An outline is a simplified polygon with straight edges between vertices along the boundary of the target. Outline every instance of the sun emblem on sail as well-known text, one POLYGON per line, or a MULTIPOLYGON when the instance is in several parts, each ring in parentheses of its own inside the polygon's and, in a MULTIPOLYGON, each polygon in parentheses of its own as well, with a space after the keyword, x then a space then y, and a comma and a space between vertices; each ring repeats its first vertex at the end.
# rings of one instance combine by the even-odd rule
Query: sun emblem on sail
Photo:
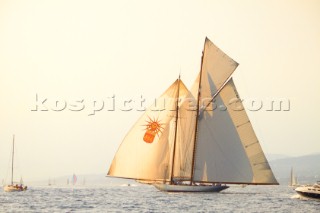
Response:
POLYGON ((159 133, 162 133, 163 128, 162 125, 163 125, 159 120, 154 118, 152 119, 149 117, 148 116, 149 120, 147 122, 146 127, 146 131, 144 135, 143 140, 147 143, 151 143, 153 142, 156 135, 159 137, 159 133))

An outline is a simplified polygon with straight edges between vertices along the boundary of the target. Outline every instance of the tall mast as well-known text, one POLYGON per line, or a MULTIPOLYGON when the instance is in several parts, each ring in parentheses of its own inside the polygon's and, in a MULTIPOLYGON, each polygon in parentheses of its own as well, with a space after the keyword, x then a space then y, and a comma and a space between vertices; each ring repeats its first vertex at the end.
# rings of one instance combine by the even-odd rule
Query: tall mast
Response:
POLYGON ((206 44, 207 39, 206 37, 202 54, 201 62, 201 66, 199 80, 198 91, 197 100, 197 104, 196 113, 197 111, 196 118, 195 127, 194 142, 193 153, 192 160, 191 177, 190 184, 191 186, 193 182, 194 172, 195 158, 196 148, 197 137, 198 127, 198 122, 199 112, 201 92, 201 82, 202 78, 203 62, 205 48, 205 44, 206 44))
POLYGON ((177 136, 177 132, 178 116, 179 105, 180 87, 180 75, 179 73, 178 84, 178 89, 176 99, 176 114, 175 123, 176 121, 175 126, 175 134, 173 147, 173 151, 172 164, 171 173, 170 184, 174 183, 173 182, 174 163, 175 156, 175 152, 177 136))
POLYGON ((13 185, 13 172, 14 158, 14 140, 15 136, 13 134, 13 142, 12 155, 12 172, 11 181, 11 185, 13 185))
POLYGON ((293 166, 291 169, 291 173, 290 184, 288 185, 293 186, 294 181, 293 180, 293 166))

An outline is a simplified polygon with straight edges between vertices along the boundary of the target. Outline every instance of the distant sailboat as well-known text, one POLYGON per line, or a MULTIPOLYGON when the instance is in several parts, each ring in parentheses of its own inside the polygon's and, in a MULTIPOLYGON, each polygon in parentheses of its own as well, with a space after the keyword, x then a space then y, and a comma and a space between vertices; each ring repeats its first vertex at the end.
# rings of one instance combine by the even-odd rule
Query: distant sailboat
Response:
POLYGON ((12 156, 11 173, 11 184, 9 185, 5 185, 4 187, 4 191, 6 192, 10 192, 23 191, 27 190, 27 186, 24 186, 23 183, 22 178, 21 178, 19 186, 18 184, 14 184, 13 180, 14 172, 13 174, 14 170, 14 141, 15 137, 13 135, 13 141, 12 152, 12 156))
POLYGON ((218 192, 227 188, 227 184, 278 185, 253 129, 250 121, 244 109, 233 81, 230 77, 239 64, 225 54, 206 37, 203 53, 200 72, 191 90, 187 89, 179 77, 141 117, 127 134, 119 148, 111 164, 108 174, 110 176, 135 179, 140 182, 152 184, 161 191, 187 192, 218 192), (158 106, 164 99, 165 107, 158 106))
POLYGON ((297 178, 294 173, 293 168, 291 168, 291 170, 290 181, 289 186, 294 187, 300 186, 299 185, 297 179, 297 178))
POLYGON ((75 185, 77 181, 77 177, 74 173, 72 179, 72 184, 75 185))
POLYGON ((67 185, 69 185, 69 177, 67 180, 67 185))

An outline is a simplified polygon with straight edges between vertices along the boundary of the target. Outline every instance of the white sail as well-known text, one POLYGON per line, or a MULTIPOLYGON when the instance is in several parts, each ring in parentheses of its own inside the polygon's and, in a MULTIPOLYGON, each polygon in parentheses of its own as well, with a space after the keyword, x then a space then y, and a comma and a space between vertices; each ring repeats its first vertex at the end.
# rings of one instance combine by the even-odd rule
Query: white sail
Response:
MULTIPOLYGON (((212 96, 217 92, 231 75, 237 67, 238 63, 231 58, 222 51, 207 38, 206 38, 204 46, 202 62, 201 73, 202 73, 201 78, 200 90, 201 94, 200 101, 205 104, 209 100, 211 100, 212 96)), ((193 97, 198 97, 195 93, 193 97)), ((199 81, 197 78, 196 82, 199 81)))
POLYGON ((297 186, 298 184, 297 178, 294 173, 293 168, 291 168, 291 171, 290 184, 288 185, 293 186, 297 186))
POLYGON ((188 93, 185 98, 181 100, 181 104, 178 113, 178 122, 176 136, 176 148, 175 153, 174 168, 173 177, 183 179, 190 179, 191 176, 193 155, 194 143, 195 126, 196 116, 196 111, 194 110, 195 100, 192 94, 188 93))
MULTIPOLYGON (((213 109, 212 98, 227 80, 234 71, 239 64, 223 52, 207 38, 206 38, 203 51, 202 62, 201 70, 194 83, 191 89, 192 96, 193 100, 193 106, 189 108, 189 113, 192 118, 196 118, 197 114, 197 106, 200 109, 204 108, 209 109, 213 109)), ((192 140, 192 152, 194 150, 195 136, 194 136, 196 129, 196 119, 194 119, 189 124, 192 128, 192 134, 189 139, 192 140)), ((195 160, 192 153, 191 162, 191 168, 192 166, 192 161, 195 160)), ((194 171, 190 171, 190 177, 193 172, 194 171)))
POLYGON ((181 81, 177 80, 159 97, 152 106, 148 108, 144 114, 140 118, 125 137, 116 154, 109 169, 108 175, 113 176, 149 181, 147 180, 154 181, 169 180, 171 169, 172 149, 174 138, 176 111, 176 106, 179 86, 179 96, 183 97, 189 92, 185 86, 181 81))
POLYGON ((218 107, 215 109, 209 108, 202 110, 199 117, 195 160, 194 181, 202 181, 228 183, 241 183, 264 184, 278 184, 271 170, 267 160, 263 152, 247 115, 239 98, 235 85, 231 78, 216 97, 214 103, 218 107), (204 177, 204 170, 208 173, 204 177), (227 106, 221 108, 218 106, 227 106))

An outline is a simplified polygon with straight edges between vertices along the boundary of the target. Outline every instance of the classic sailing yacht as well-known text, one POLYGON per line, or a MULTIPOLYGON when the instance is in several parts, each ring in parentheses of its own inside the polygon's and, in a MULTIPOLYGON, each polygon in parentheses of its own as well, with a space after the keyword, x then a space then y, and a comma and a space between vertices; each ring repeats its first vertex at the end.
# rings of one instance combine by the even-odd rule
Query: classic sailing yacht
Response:
POLYGON ((13 140, 12 155, 12 159, 11 176, 11 184, 9 185, 5 185, 4 187, 4 191, 7 192, 23 191, 27 190, 27 186, 23 186, 22 179, 21 177, 20 184, 21 185, 16 184, 14 185, 13 179, 13 175, 14 159, 14 137, 13 135, 13 140))
POLYGON ((179 77, 143 115, 136 123, 125 137, 116 154, 109 169, 108 175, 118 177, 135 179, 141 182, 154 184, 156 188, 163 191, 184 192, 218 192, 227 188, 227 184, 278 185, 277 181, 274 176, 253 129, 249 119, 244 109, 231 76, 238 64, 206 38, 203 53, 200 72, 191 90, 187 89, 179 77))

